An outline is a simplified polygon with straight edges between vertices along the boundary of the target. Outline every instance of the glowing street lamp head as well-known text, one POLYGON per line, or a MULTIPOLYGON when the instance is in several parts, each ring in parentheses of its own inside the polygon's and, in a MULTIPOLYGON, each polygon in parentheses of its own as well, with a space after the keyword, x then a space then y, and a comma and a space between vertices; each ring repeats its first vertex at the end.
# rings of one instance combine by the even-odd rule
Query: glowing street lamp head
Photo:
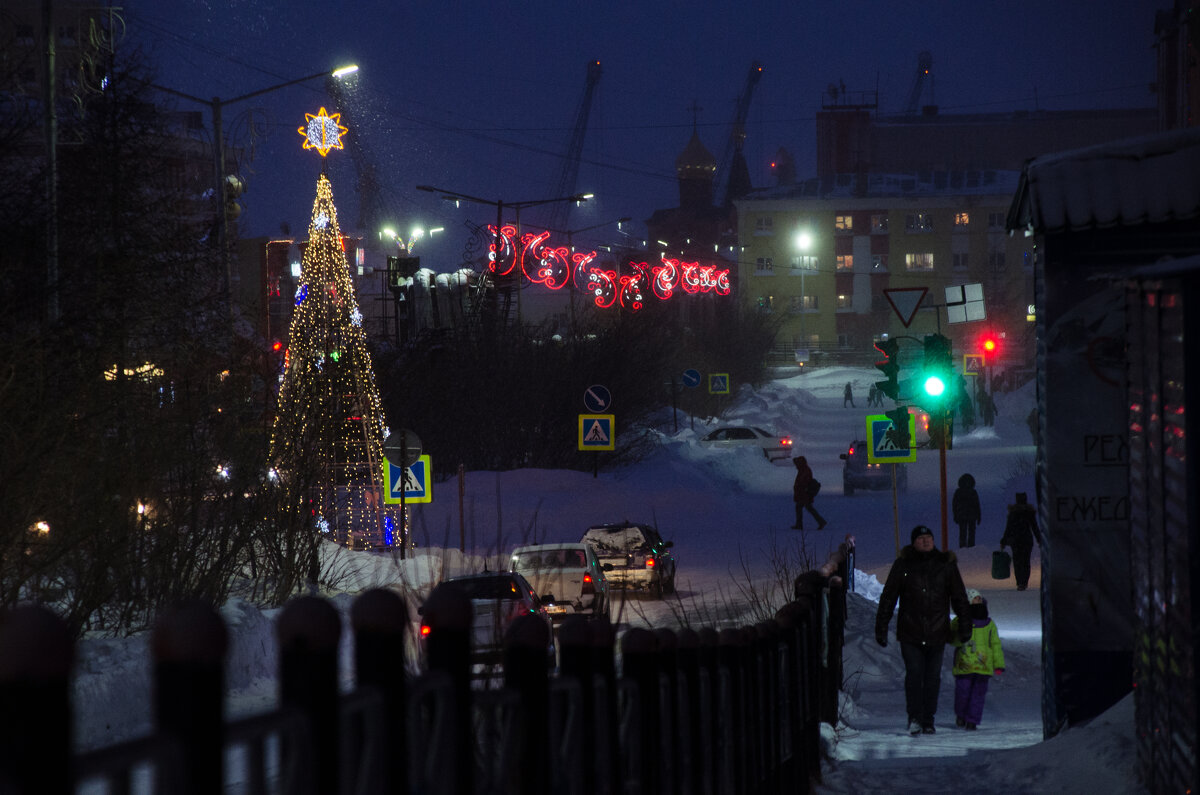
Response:
POLYGON ((806 251, 810 249, 813 242, 812 235, 806 231, 800 231, 795 238, 795 244, 798 249, 802 251, 806 251))
POLYGON ((338 68, 332 72, 332 76, 339 79, 345 77, 358 71, 359 67, 355 64, 351 64, 346 66, 338 68))

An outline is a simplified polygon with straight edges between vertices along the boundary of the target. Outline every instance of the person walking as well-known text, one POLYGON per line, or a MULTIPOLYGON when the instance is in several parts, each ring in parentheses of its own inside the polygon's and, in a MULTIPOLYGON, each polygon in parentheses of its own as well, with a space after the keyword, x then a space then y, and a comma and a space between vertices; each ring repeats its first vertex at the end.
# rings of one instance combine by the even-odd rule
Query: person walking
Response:
POLYGON ((1016 493, 1016 503, 1009 505, 1005 529, 1000 541, 1001 548, 1010 545, 1012 549, 1012 563, 1018 591, 1026 590, 1031 572, 1031 554, 1035 540, 1040 548, 1043 538, 1037 525, 1036 508, 1028 503, 1026 493, 1016 493))
POLYGON ((975 533, 977 525, 981 522, 981 509, 978 494, 975 488, 975 481, 972 475, 965 473, 958 479, 958 487, 955 491, 952 498, 952 513, 954 522, 959 526, 959 548, 969 548, 975 546, 975 533))
POLYGON ((846 382, 844 389, 844 396, 843 407, 846 407, 847 401, 850 405, 850 407, 854 407, 852 387, 852 382, 846 382))
POLYGON ((995 403, 991 395, 985 390, 981 390, 979 396, 979 402, 981 419, 984 426, 989 427, 994 425, 994 421, 997 411, 995 403))
POLYGON ((818 530, 823 529, 827 523, 813 506, 813 501, 820 486, 813 476, 812 471, 804 456, 798 456, 793 460, 797 471, 794 482, 793 491, 795 506, 796 520, 791 529, 803 530, 803 510, 807 509, 812 516, 818 521, 818 530))
POLYGON ((981 722, 987 690, 992 676, 1002 674, 1006 668, 997 625, 988 617, 987 600, 976 589, 966 589, 970 605, 970 623, 972 630, 969 640, 963 641, 958 633, 962 619, 956 617, 951 623, 955 647, 952 673, 955 679, 955 703, 956 725, 969 731, 975 730, 981 722))
POLYGON ((868 397, 868 407, 872 407, 879 405, 877 401, 879 390, 873 382, 869 388, 868 397))
POLYGON ((935 720, 945 646, 951 637, 950 608, 960 618, 960 638, 965 641, 970 637, 969 603, 954 551, 936 549, 932 529, 919 524, 911 532, 910 545, 903 548, 889 571, 879 602, 875 625, 876 642, 883 648, 888 644, 888 627, 898 600, 899 604, 896 632, 906 670, 904 684, 909 734, 935 734, 935 720))

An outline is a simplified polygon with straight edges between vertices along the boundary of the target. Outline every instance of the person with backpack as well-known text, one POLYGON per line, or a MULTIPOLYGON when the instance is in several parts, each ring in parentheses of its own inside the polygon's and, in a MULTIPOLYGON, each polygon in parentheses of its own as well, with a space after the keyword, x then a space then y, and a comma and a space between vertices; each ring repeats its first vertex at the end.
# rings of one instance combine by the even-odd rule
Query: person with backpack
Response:
POLYGON ((1000 540, 1000 547, 1010 546, 1012 550, 1012 563, 1018 591, 1026 590, 1031 573, 1031 553, 1035 540, 1040 548, 1043 539, 1037 524, 1036 508, 1028 503, 1026 493, 1016 493, 1016 503, 1009 506, 1005 530, 1000 540))
POLYGON ((813 505, 813 500, 820 488, 820 483, 813 477, 813 473, 804 456, 797 456, 794 460, 794 464, 797 470, 793 488, 793 496, 795 504, 796 521, 791 529, 803 530, 803 510, 807 509, 812 516, 818 521, 818 530, 823 529, 827 523, 813 505))

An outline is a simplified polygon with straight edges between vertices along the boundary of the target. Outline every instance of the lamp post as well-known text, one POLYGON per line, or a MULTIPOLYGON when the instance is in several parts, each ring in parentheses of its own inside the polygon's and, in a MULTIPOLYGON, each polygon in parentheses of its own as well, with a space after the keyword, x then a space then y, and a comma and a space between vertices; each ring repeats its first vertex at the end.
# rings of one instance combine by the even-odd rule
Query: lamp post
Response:
POLYGON ((801 278, 800 305, 801 342, 805 349, 808 350, 808 339, 806 333, 806 316, 807 309, 805 305, 806 296, 805 289, 805 278, 808 267, 807 252, 812 249, 813 241, 811 233, 806 230, 800 230, 795 237, 795 248, 801 252, 800 259, 800 274, 801 278))
MULTIPOLYGON (((417 185, 417 189, 426 192, 441 194, 443 199, 455 201, 463 201, 497 207, 495 251, 498 257, 501 247, 501 228, 504 208, 514 209, 518 243, 520 236, 520 213, 522 209, 559 202, 573 201, 579 203, 592 199, 594 194, 577 194, 569 196, 513 202, 506 202, 502 199, 491 200, 427 185, 417 185)), ((518 326, 521 321, 521 284, 518 280, 517 297, 518 326)))
POLYGON ((225 149, 222 112, 224 107, 294 85, 323 77, 341 78, 358 71, 357 65, 349 65, 330 71, 324 71, 285 82, 228 99, 217 97, 206 99, 156 84, 149 84, 152 89, 208 106, 212 114, 214 137, 214 194, 217 205, 218 218, 217 227, 217 243, 224 268, 224 282, 223 289, 229 302, 231 319, 233 315, 231 264, 227 249, 228 233, 228 218, 226 210, 227 186, 225 171, 225 149))

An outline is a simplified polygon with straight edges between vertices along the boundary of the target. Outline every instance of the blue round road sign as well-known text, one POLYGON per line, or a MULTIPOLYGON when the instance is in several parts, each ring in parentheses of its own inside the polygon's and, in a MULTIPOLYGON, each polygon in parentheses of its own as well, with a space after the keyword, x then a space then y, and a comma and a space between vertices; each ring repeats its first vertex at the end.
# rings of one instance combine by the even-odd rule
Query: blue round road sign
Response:
POLYGON ((612 401, 610 391, 603 385, 595 384, 586 389, 584 395, 584 404, 587 410, 592 413, 602 413, 606 412, 610 409, 612 401))
POLYGON ((683 385, 690 388, 694 388, 699 386, 701 382, 701 375, 698 370, 690 368, 684 371, 682 378, 683 385))

